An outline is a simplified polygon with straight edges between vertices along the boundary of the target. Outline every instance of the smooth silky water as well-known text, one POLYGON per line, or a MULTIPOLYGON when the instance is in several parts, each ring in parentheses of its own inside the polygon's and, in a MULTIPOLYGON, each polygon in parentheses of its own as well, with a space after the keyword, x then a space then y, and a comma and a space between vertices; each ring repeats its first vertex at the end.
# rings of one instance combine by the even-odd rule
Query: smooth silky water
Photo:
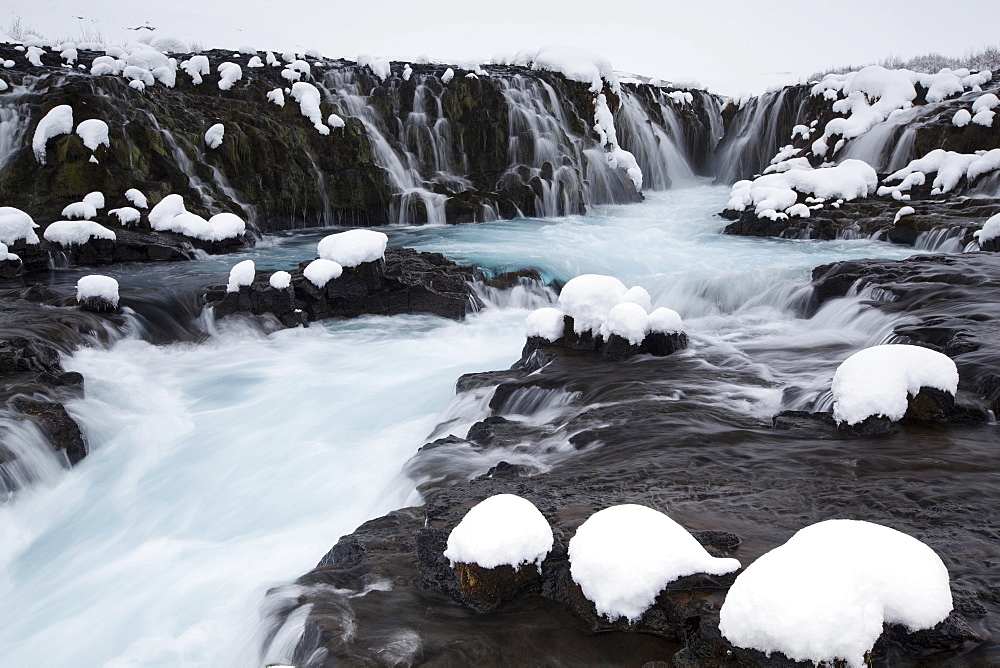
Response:
MULTIPOLYGON (((463 432, 487 411, 482 396, 454 397, 454 382, 462 373, 506 368, 517 359, 524 341, 523 317, 546 298, 537 292, 495 297, 487 309, 458 323, 427 316, 367 317, 266 334, 243 321, 207 326, 207 341, 154 345, 142 339, 143 315, 134 315, 136 335, 105 348, 84 348, 65 360, 65 367, 85 374, 87 397, 68 406, 87 433, 91 454, 74 469, 51 476, 0 505, 0 639, 5 665, 58 666, 259 666, 260 611, 266 590, 310 570, 336 540, 365 520, 418 500, 414 479, 403 474, 405 463, 430 436, 463 432)), ((782 408, 812 408, 821 403, 834 368, 850 352, 890 337, 893 320, 860 305, 861 296, 837 300, 809 320, 798 315, 813 266, 847 258, 910 256, 914 249, 863 240, 822 242, 740 238, 720 235, 725 222, 714 215, 726 202, 729 188, 700 184, 648 195, 643 204, 600 208, 585 217, 389 229, 391 243, 437 252, 492 272, 533 268, 547 281, 564 281, 582 273, 607 273, 650 290, 655 306, 671 306, 682 314, 693 344, 685 354, 704 368, 699 381, 717 409, 766 419, 782 408)), ((229 266, 249 257, 262 270, 288 269, 315 256, 315 244, 327 231, 269 235, 252 251, 190 263, 101 267, 121 283, 124 303, 138 304, 142 295, 192 291, 195 286, 224 282, 229 266)), ((528 455, 542 471, 557 466, 564 453, 559 448, 528 455)), ((496 462, 470 456, 468 463, 443 463, 471 476, 496 462)), ((67 290, 86 269, 55 271, 51 282, 67 290)))

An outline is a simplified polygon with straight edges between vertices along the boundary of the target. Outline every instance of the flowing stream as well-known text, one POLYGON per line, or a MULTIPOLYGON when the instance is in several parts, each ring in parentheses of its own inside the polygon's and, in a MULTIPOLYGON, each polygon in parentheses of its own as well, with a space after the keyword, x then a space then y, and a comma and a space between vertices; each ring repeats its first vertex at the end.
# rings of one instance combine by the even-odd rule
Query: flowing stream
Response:
MULTIPOLYGON (((367 317, 266 334, 244 323, 212 326, 207 342, 155 345, 141 338, 151 327, 138 307, 134 335, 105 348, 83 348, 64 362, 86 376, 87 397, 68 406, 86 431, 92 452, 77 466, 18 494, 0 507, 0 645, 5 666, 259 666, 260 607, 266 591, 309 570, 338 539, 361 522, 420 499, 403 466, 431 434, 461 433, 483 416, 483 405, 465 396, 453 401, 455 380, 463 373, 505 368, 517 359, 524 341, 523 317, 547 298, 544 293, 523 291, 494 295, 489 307, 459 323, 426 316, 367 317)), ((726 202, 729 188, 702 184, 648 195, 644 204, 598 207, 587 217, 391 229, 391 242, 439 252, 495 272, 533 267, 548 281, 564 281, 582 273, 609 273, 651 292, 654 305, 678 309, 692 339, 691 355, 704 357, 707 369, 728 360, 762 382, 738 387, 707 372, 702 382, 716 387, 721 407, 768 417, 783 407, 802 408, 821 403, 839 353, 880 342, 892 331, 890 317, 861 309, 858 297, 840 300, 808 320, 795 315, 795 306, 808 292, 808 271, 820 264, 853 257, 907 258, 915 250, 866 240, 819 242, 721 236, 724 221, 714 215, 726 202)), ((319 230, 272 236, 245 253, 186 264, 112 267, 107 271, 122 283, 123 302, 223 281, 230 265, 251 257, 260 269, 288 268, 313 256, 319 230)), ((66 287, 87 270, 55 271, 51 283, 66 287)), ((560 465, 557 450, 537 462, 545 468, 560 465)), ((495 462, 474 461, 465 466, 471 475, 495 462)))

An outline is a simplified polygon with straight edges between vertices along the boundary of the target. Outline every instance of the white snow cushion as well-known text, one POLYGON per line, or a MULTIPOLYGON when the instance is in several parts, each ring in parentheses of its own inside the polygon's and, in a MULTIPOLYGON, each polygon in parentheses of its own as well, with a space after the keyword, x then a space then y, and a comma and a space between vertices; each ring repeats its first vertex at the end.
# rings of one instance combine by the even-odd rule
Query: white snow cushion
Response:
POLYGON ((539 337, 548 341, 553 342, 562 337, 564 329, 564 314, 559 309, 548 307, 535 310, 526 317, 526 332, 528 337, 539 337))
POLYGON ((81 137, 85 146, 92 151, 96 151, 100 145, 109 146, 109 129, 107 123, 99 119, 87 119, 78 124, 76 130, 76 134, 81 137))
POLYGON ((39 122, 35 130, 32 140, 32 148, 37 161, 42 165, 46 165, 46 149, 48 141, 52 138, 62 134, 69 134, 73 132, 73 109, 68 105, 58 105, 50 110, 39 122))
POLYGON ((221 123, 216 123, 207 130, 204 137, 207 146, 211 149, 216 149, 222 144, 225 132, 224 125, 221 123))
POLYGON ((124 194, 127 200, 131 202, 135 207, 143 209, 148 208, 148 202, 146 197, 142 192, 134 188, 132 188, 127 190, 124 194))
POLYGON ((735 559, 714 557, 683 527, 662 512, 641 505, 625 504, 607 508, 594 514, 580 526, 569 544, 570 573, 589 601, 594 602, 598 613, 612 620, 624 617, 633 622, 640 618, 667 584, 681 577, 699 573, 721 575, 740 569, 740 562, 735 559))
POLYGON ((286 271, 276 271, 269 277, 269 285, 274 288, 280 290, 287 289, 291 283, 291 274, 286 271))
POLYGON ((8 246, 12 245, 22 238, 28 244, 39 244, 39 239, 34 230, 38 226, 26 212, 13 207, 3 206, 0 210, 0 242, 8 246))
POLYGON ((683 332, 683 323, 680 315, 674 310, 665 307, 661 307, 654 310, 649 316, 649 332, 669 334, 677 334, 683 332))
POLYGON ((561 291, 558 301, 564 313, 574 319, 574 332, 581 334, 588 331, 598 333, 605 320, 607 313, 622 300, 627 291, 625 285, 615 277, 592 274, 585 274, 569 280, 561 291))
POLYGON ((121 225, 133 225, 141 220, 141 213, 136 209, 132 207, 123 207, 109 210, 108 215, 117 217, 121 225))
POLYGON ((119 301, 119 285, 116 279, 107 276, 99 275, 88 275, 79 279, 77 283, 77 293, 76 298, 79 303, 90 298, 100 298, 106 300, 117 308, 119 301))
POLYGON ((624 301, 614 306, 608 313, 601 329, 601 334, 604 338, 608 338, 612 335, 616 335, 628 340, 631 345, 640 345, 648 332, 649 322, 649 317, 645 309, 637 303, 624 301))
POLYGON ((884 623, 900 623, 912 631, 929 628, 944 620, 953 608, 948 571, 936 553, 920 541, 894 529, 863 521, 836 519, 813 524, 799 531, 784 544, 761 556, 736 578, 720 611, 720 631, 733 645, 768 652, 779 651, 794 660, 820 662, 846 661, 853 667, 865 666, 864 658, 882 632, 884 623))
POLYGON ((343 269, 341 265, 336 262, 326 259, 321 258, 312 261, 303 272, 304 277, 314 284, 317 288, 322 288, 332 279, 339 278, 342 274, 343 269))
POLYGON ((66 221, 55 221, 46 228, 43 235, 46 240, 53 243, 58 243, 63 246, 80 245, 88 242, 91 238, 115 241, 117 234, 93 221, 85 220, 68 220, 66 221))
POLYGON ((488 569, 506 565, 517 568, 524 564, 535 564, 541 571, 541 564, 553 545, 553 535, 548 522, 533 504, 526 499, 512 494, 498 494, 484 500, 471 509, 449 535, 444 556, 449 559, 453 568, 456 563, 470 563, 488 569))
POLYGON ((227 292, 238 292, 241 287, 252 285, 255 275, 255 263, 251 260, 245 260, 238 263, 231 268, 227 288, 227 292))
POLYGON ((318 257, 336 262, 343 267, 355 267, 362 263, 377 261, 383 258, 388 241, 388 237, 384 233, 370 230, 356 229, 330 235, 323 238, 318 244, 318 257))
POLYGON ((858 423, 870 416, 881 415, 895 421, 903 418, 908 406, 907 396, 918 394, 921 387, 931 387, 954 395, 957 390, 959 375, 954 360, 932 349, 910 345, 881 345, 862 350, 852 355, 839 366, 832 381, 835 420, 852 425, 858 423))
POLYGON ((985 222, 982 229, 974 233, 974 237, 981 243, 1000 237, 1000 213, 992 217, 985 222))

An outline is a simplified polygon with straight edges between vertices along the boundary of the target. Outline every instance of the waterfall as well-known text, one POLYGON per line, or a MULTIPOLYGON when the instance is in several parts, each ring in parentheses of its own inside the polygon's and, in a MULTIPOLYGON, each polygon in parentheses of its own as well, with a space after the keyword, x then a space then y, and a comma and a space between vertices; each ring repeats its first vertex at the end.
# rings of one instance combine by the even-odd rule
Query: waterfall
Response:
POLYGON ((16 90, 17 86, 14 91, 8 93, 2 98, 3 102, 0 108, 0 169, 6 167, 8 162, 17 151, 28 128, 30 115, 28 105, 23 102, 24 93, 16 90))

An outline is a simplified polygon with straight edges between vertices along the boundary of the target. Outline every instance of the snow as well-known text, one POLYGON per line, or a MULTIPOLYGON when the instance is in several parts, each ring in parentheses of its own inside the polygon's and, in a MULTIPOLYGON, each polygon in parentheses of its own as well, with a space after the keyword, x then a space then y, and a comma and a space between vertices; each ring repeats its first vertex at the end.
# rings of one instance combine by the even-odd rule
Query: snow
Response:
POLYGON ((343 267, 355 267, 362 263, 378 261, 383 258, 388 239, 384 233, 370 230, 356 229, 326 236, 318 244, 317 250, 320 258, 332 261, 343 267))
POLYGON ((971 113, 966 109, 961 109, 956 112, 952 120, 953 125, 957 127, 964 127, 968 125, 972 118, 971 113))
POLYGON ((304 277, 314 284, 317 288, 323 288, 331 279, 335 279, 340 277, 342 273, 342 266, 336 262, 326 259, 321 258, 312 261, 303 272, 304 277))
POLYGON ((593 514, 577 530, 569 544, 570 573, 587 598, 595 604, 598 614, 607 616, 612 621, 623 616, 633 623, 639 619, 666 585, 679 578, 698 573, 721 575, 740 569, 740 562, 735 559, 712 557, 685 528, 663 513, 641 505, 625 504, 610 507, 593 514))
POLYGON ((97 210, 103 209, 105 206, 105 198, 102 192, 96 191, 87 193, 81 201, 92 206, 97 210))
POLYGON ((259 56, 254 55, 248 60, 247 67, 252 69, 257 68, 261 68, 265 67, 259 56))
POLYGON ((974 237, 981 243, 1000 237, 1000 213, 992 217, 985 222, 981 230, 974 233, 974 237))
POLYGON ((266 94, 267 99, 280 107, 284 107, 285 102, 283 90, 280 88, 275 88, 266 94))
POLYGON ((207 130, 205 134, 205 141, 207 146, 211 149, 216 149, 222 144, 225 131, 223 123, 216 123, 207 130))
POLYGON ((159 67, 153 69, 151 72, 155 79, 167 87, 172 88, 175 86, 176 80, 176 70, 172 67, 159 67))
POLYGON ((46 165, 46 149, 48 141, 56 136, 73 133, 73 109, 68 105, 58 105, 50 110, 39 122, 35 130, 32 141, 32 147, 37 161, 42 165, 46 165))
POLYGON ((78 59, 78 52, 76 48, 68 48, 60 51, 60 57, 63 58, 66 64, 72 65, 76 63, 78 59))
POLYGON ((544 307, 531 312, 526 318, 526 336, 531 337, 538 337, 553 343, 562 337, 564 329, 564 314, 558 309, 550 307, 544 307))
POLYGON ((9 87, 7 83, 2 79, 0 79, 0 92, 6 91, 9 87))
POLYGON ((996 112, 988 109, 984 109, 976 113, 972 118, 972 123, 974 123, 986 127, 992 127, 993 120, 996 112))
POLYGON ((910 206, 904 206, 896 212, 893 223, 894 224, 898 223, 901 218, 911 215, 915 213, 915 209, 910 206))
POLYGON ((280 76, 284 79, 290 82, 299 81, 302 77, 301 73, 297 71, 290 69, 286 68, 281 71, 280 76))
POLYGON ((980 111, 993 109, 998 106, 1000 106, 1000 99, 996 94, 990 93, 979 97, 972 103, 972 113, 977 115, 980 111))
POLYGON ((327 123, 330 127, 335 128, 341 128, 345 127, 346 123, 339 115, 335 114, 330 114, 327 119, 327 123))
POLYGON ((685 91, 674 91, 667 93, 667 97, 671 99, 675 104, 682 105, 692 105, 694 97, 692 93, 685 91))
POLYGON ((561 45, 546 45, 533 54, 519 53, 515 64, 527 65, 530 59, 532 69, 559 72, 568 79, 590 84, 590 92, 600 93, 606 81, 614 93, 619 94, 621 90, 619 81, 609 60, 603 56, 583 49, 561 45))
POLYGON ((86 202, 77 202, 66 206, 62 211, 61 215, 68 219, 80 219, 91 220, 97 216, 97 209, 93 204, 86 202))
POLYGON ((407 64, 403 70, 402 76, 405 81, 409 81, 413 71, 411 67, 407 64))
POLYGON ((127 200, 133 204, 136 207, 144 209, 148 208, 148 202, 146 197, 142 192, 134 188, 132 188, 127 190, 124 194, 127 200))
MULTIPOLYGON (((385 82, 391 73, 390 61, 386 58, 381 58, 369 58, 365 64, 369 67, 376 76, 383 82, 385 82)), ((359 65, 361 64, 360 60, 361 56, 359 56, 359 65)))
POLYGON ((834 404, 833 413, 836 420, 851 425, 859 423, 870 416, 882 415, 895 422, 903 418, 908 406, 907 395, 916 395, 922 386, 930 387, 955 395, 959 377, 955 362, 942 353, 923 347, 902 344, 876 346, 859 351, 841 363, 834 375, 832 385, 834 404))
POLYGON ((132 66, 149 71, 162 67, 170 67, 170 61, 168 57, 152 46, 140 42, 136 42, 123 47, 126 54, 124 58, 128 66, 132 66))
POLYGON ((8 246, 14 245, 19 240, 24 239, 26 243, 30 245, 39 243, 39 239, 34 230, 38 226, 27 213, 14 207, 2 206, 0 210, 0 242, 8 246))
POLYGON ((244 234, 246 230, 246 224, 244 220, 235 214, 226 212, 213 215, 208 221, 212 229, 212 241, 218 241, 238 237, 244 234))
POLYGON ((626 291, 620 300, 623 302, 631 302, 640 305, 647 313, 652 310, 652 303, 651 298, 648 292, 640 286, 635 286, 626 291))
POLYGON ((281 63, 276 57, 273 52, 269 51, 265 53, 265 62, 270 66, 275 67, 279 67, 281 63))
MULTIPOLYGON (((970 182, 982 175, 1000 169, 1000 149, 994 149, 987 152, 974 154, 962 154, 942 149, 934 149, 923 157, 912 161, 905 167, 887 176, 885 182, 904 180, 896 190, 903 190, 908 178, 915 173, 937 173, 933 186, 932 194, 941 194, 953 190, 964 176, 970 182)), ((887 191, 880 189, 880 194, 887 191)))
POLYGON ((185 53, 191 50, 191 46, 184 41, 172 35, 162 35, 153 39, 150 43, 151 47, 163 53, 185 53))
POLYGON ((234 83, 242 78, 242 69, 238 64, 230 62, 223 62, 218 67, 218 71, 221 77, 218 86, 220 90, 227 91, 231 89, 234 83))
POLYGON ((727 208, 733 210, 742 210, 752 204, 758 217, 772 216, 781 211, 787 211, 797 203, 799 192, 827 199, 837 199, 851 200, 870 195, 878 189, 878 179, 875 170, 868 164, 860 160, 848 159, 835 166, 816 169, 793 169, 779 174, 766 174, 752 181, 743 180, 734 184, 727 208))
POLYGON ((900 624, 913 631, 932 627, 946 618, 953 608, 948 571, 936 553, 924 543, 895 529, 860 520, 832 519, 803 528, 782 545, 761 556, 736 578, 720 611, 720 632, 734 645, 770 653, 777 651, 794 660, 832 663, 841 659, 854 668, 866 665, 864 656, 882 633, 884 623, 900 624))
POLYGON ((291 95, 299 104, 301 114, 310 120, 319 133, 323 135, 328 135, 330 131, 329 127, 323 124, 320 108, 320 104, 321 98, 319 90, 312 84, 305 82, 295 82, 292 86, 291 91, 291 95))
POLYGON ((92 221, 86 220, 67 220, 52 222, 45 230, 43 236, 47 241, 65 246, 86 244, 91 238, 116 241, 116 233, 92 221))
POLYGON ((148 217, 151 227, 155 231, 163 231, 169 229, 168 226, 174 217, 186 211, 184 204, 183 197, 178 194, 171 194, 164 197, 160 202, 155 205, 149 213, 148 217))
POLYGON ((0 243, 0 262, 5 261, 20 261, 20 257, 17 255, 9 252, 9 250, 6 244, 0 243))
POLYGON ((291 274, 286 271, 276 271, 270 276, 269 281, 270 286, 280 290, 287 289, 291 283, 291 274))
POLYGON ((442 75, 441 79, 444 84, 448 84, 453 78, 455 73, 453 69, 449 67, 442 75))
POLYGON ((307 78, 311 76, 311 67, 307 61, 297 59, 287 65, 287 68, 300 73, 303 78, 307 78))
POLYGON ((535 506, 528 500, 512 494, 499 494, 487 498, 470 509, 449 535, 446 549, 443 554, 454 568, 456 563, 474 564, 489 570, 506 564, 516 569, 525 564, 535 564, 540 574, 543 560, 552 548, 554 541, 552 532, 548 522, 535 506))
POLYGON ((251 260, 245 260, 233 266, 229 275, 229 281, 227 287, 227 292, 238 292, 240 287, 252 285, 255 277, 255 263, 251 260))
POLYGON ((119 302, 119 285, 116 279, 107 276, 99 275, 87 275, 79 279, 77 283, 77 291, 76 298, 78 302, 82 302, 87 299, 97 298, 102 299, 108 302, 113 306, 117 307, 119 302))
POLYGON ((192 79, 193 84, 196 85, 203 83, 203 76, 209 74, 211 70, 210 61, 205 55, 196 55, 181 63, 180 68, 186 72, 192 79))
POLYGON ((99 145, 110 146, 109 137, 109 129, 107 123, 99 119, 87 119, 78 124, 76 130, 76 134, 81 137, 85 146, 92 151, 96 151, 99 145))
POLYGON ((558 301, 564 313, 574 319, 574 333, 581 334, 589 331, 595 333, 599 332, 609 311, 622 300, 627 291, 626 287, 619 279, 609 276, 590 274, 585 274, 569 280, 561 291, 558 301))
POLYGON ((127 79, 134 81, 138 81, 142 82, 143 86, 151 86, 155 85, 155 78, 150 70, 132 65, 127 65, 121 74, 127 79))
POLYGON ((124 226, 133 225, 139 222, 141 218, 141 213, 136 209, 132 207, 122 207, 107 211, 109 216, 116 216, 118 219, 120 224, 124 226))
POLYGON ((609 311, 599 333, 606 339, 612 335, 616 335, 628 340, 630 344, 636 346, 641 345, 649 329, 649 316, 645 308, 634 302, 624 301, 617 304, 609 311))
POLYGON ((40 68, 42 65, 41 56, 44 52, 44 50, 36 46, 27 46, 26 59, 33 65, 40 68))
POLYGON ((649 318, 649 331, 654 333, 675 334, 683 333, 683 323, 680 315, 674 310, 664 307, 659 307, 650 313, 649 318))
POLYGON ((633 154, 620 148, 618 143, 616 130, 613 121, 613 116, 607 104, 606 96, 600 93, 595 100, 595 122, 594 129, 599 137, 600 144, 606 151, 605 155, 610 167, 623 169, 632 181, 636 191, 641 191, 643 176, 640 168, 633 154))
POLYGON ((124 61, 120 61, 110 56, 106 55, 97 57, 93 60, 91 67, 91 74, 96 76, 105 75, 116 75, 120 74, 124 66, 124 61))

